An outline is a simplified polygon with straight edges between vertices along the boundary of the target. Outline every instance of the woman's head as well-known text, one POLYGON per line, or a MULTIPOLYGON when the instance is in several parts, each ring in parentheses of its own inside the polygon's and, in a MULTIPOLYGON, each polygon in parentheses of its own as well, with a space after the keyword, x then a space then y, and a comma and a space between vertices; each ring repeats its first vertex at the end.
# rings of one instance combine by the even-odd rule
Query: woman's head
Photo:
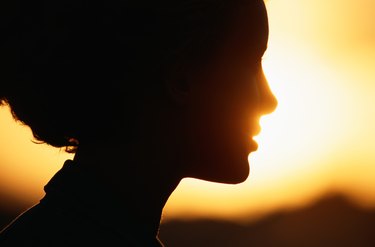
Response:
POLYGON ((197 177, 212 181, 231 183, 236 183, 244 181, 249 173, 248 154, 257 149, 257 145, 251 138, 260 132, 259 120, 262 115, 270 113, 275 109, 277 102, 274 96, 270 90, 262 69, 261 61, 263 54, 266 50, 268 39, 268 23, 266 10, 262 1, 247 1, 248 4, 241 5, 242 9, 237 9, 231 29, 210 62, 204 66, 196 73, 190 73, 191 89, 189 97, 190 103, 189 114, 187 114, 187 139, 194 138, 188 142, 192 144, 190 156, 192 160, 187 173, 192 177, 197 177))
POLYGON ((181 141, 189 154, 187 158, 191 163, 186 169, 186 174, 205 179, 232 182, 243 180, 246 174, 249 135, 253 134, 259 116, 267 111, 261 108, 269 101, 274 103, 262 74, 260 60, 266 48, 268 36, 267 14, 262 0, 204 0, 86 1, 15 1, 9 11, 5 32, 8 38, 2 45, 4 68, 2 81, 6 82, 0 88, 1 101, 9 103, 15 117, 29 126, 38 140, 57 147, 75 147, 81 143, 91 143, 102 146, 103 140, 114 141, 114 133, 124 132, 130 143, 139 131, 139 115, 146 114, 157 106, 172 107, 183 113, 181 125, 181 141))

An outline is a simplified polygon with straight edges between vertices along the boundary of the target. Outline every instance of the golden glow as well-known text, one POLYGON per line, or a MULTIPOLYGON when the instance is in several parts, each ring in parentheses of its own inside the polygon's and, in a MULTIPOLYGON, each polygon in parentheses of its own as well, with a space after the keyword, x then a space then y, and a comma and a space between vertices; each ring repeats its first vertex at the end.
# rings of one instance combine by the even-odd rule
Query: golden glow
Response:
POLYGON ((22 200, 34 203, 40 199, 44 192, 43 187, 62 165, 65 159, 72 158, 72 154, 67 154, 61 150, 46 145, 36 144, 32 142, 33 138, 30 129, 14 121, 11 116, 8 107, 0 107, 0 157, 0 192, 5 192, 9 194, 14 194, 22 200))
POLYGON ((372 18, 375 14, 375 2, 371 0, 345 1, 272 0, 267 2, 270 21, 270 34, 269 47, 263 61, 263 66, 271 87, 278 99, 279 105, 275 112, 261 119, 262 133, 256 138, 260 146, 257 152, 249 156, 251 167, 251 175, 245 183, 233 186, 214 184, 189 179, 183 182, 166 207, 170 215, 226 217, 242 219, 244 215, 255 218, 267 212, 285 207, 295 207, 303 205, 330 191, 341 191, 354 197, 361 203, 368 206, 375 205, 375 123, 375 23, 372 18))
MULTIPOLYGON (((164 215, 166 219, 173 217, 220 217, 241 218, 245 215, 255 218, 274 210, 286 207, 295 207, 303 205, 331 190, 339 190, 351 195, 367 206, 375 205, 375 109, 375 23, 372 19, 375 15, 375 1, 371 0, 314 0, 269 0, 267 4, 270 21, 270 35, 269 46, 262 63, 271 87, 279 102, 277 111, 261 119, 262 132, 256 138, 259 143, 259 150, 249 156, 251 167, 251 175, 247 181, 238 185, 225 185, 190 179, 183 180, 166 205, 164 215)), ((62 166, 63 160, 72 156, 44 145, 35 145, 30 141, 31 135, 29 130, 12 122, 6 108, 0 110, 0 174, 1 188, 36 202, 42 194, 43 186, 56 171, 62 166)))

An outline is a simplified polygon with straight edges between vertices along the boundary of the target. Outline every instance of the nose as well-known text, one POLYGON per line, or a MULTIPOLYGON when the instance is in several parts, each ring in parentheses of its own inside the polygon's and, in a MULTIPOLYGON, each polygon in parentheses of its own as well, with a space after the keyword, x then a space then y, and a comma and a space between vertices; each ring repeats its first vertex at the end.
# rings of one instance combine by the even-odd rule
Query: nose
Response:
POLYGON ((263 70, 261 70, 259 81, 259 85, 260 103, 260 112, 262 115, 266 115, 272 113, 277 108, 278 102, 275 96, 272 92, 270 88, 267 80, 263 70))

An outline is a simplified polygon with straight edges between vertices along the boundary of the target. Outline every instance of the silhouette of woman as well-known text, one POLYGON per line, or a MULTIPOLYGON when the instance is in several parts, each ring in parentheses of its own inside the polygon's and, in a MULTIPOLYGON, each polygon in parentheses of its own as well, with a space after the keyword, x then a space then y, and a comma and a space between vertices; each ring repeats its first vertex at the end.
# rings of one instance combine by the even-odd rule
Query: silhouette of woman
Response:
POLYGON ((268 21, 266 9, 262 0, 126 0, 87 1, 79 0, 29 1, 3 1, 1 52, 2 56, 0 96, 1 104, 9 106, 15 119, 30 127, 36 140, 74 153, 74 160, 67 160, 45 187, 45 196, 35 205, 16 218, 0 235, 0 246, 98 246, 163 246, 157 237, 163 207, 182 178, 190 177, 214 182, 234 184, 245 181, 249 173, 248 155, 258 148, 252 137, 260 131, 258 122, 260 117, 273 111, 277 103, 268 86, 262 70, 261 59, 267 47, 268 37, 268 21))

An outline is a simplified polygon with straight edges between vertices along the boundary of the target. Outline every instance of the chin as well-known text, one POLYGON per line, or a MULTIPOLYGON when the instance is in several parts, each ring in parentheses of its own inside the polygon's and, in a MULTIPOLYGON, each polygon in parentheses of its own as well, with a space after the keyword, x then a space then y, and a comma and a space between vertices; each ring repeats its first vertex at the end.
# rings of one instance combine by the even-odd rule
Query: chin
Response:
POLYGON ((206 181, 226 184, 239 184, 245 182, 249 176, 250 170, 249 164, 247 158, 246 161, 238 162, 240 161, 232 162, 219 162, 221 166, 215 166, 210 170, 193 177, 206 181))
POLYGON ((245 182, 249 176, 250 172, 249 165, 247 165, 246 168, 240 170, 242 171, 238 172, 229 172, 224 176, 218 179, 214 182, 229 184, 239 184, 245 182))

